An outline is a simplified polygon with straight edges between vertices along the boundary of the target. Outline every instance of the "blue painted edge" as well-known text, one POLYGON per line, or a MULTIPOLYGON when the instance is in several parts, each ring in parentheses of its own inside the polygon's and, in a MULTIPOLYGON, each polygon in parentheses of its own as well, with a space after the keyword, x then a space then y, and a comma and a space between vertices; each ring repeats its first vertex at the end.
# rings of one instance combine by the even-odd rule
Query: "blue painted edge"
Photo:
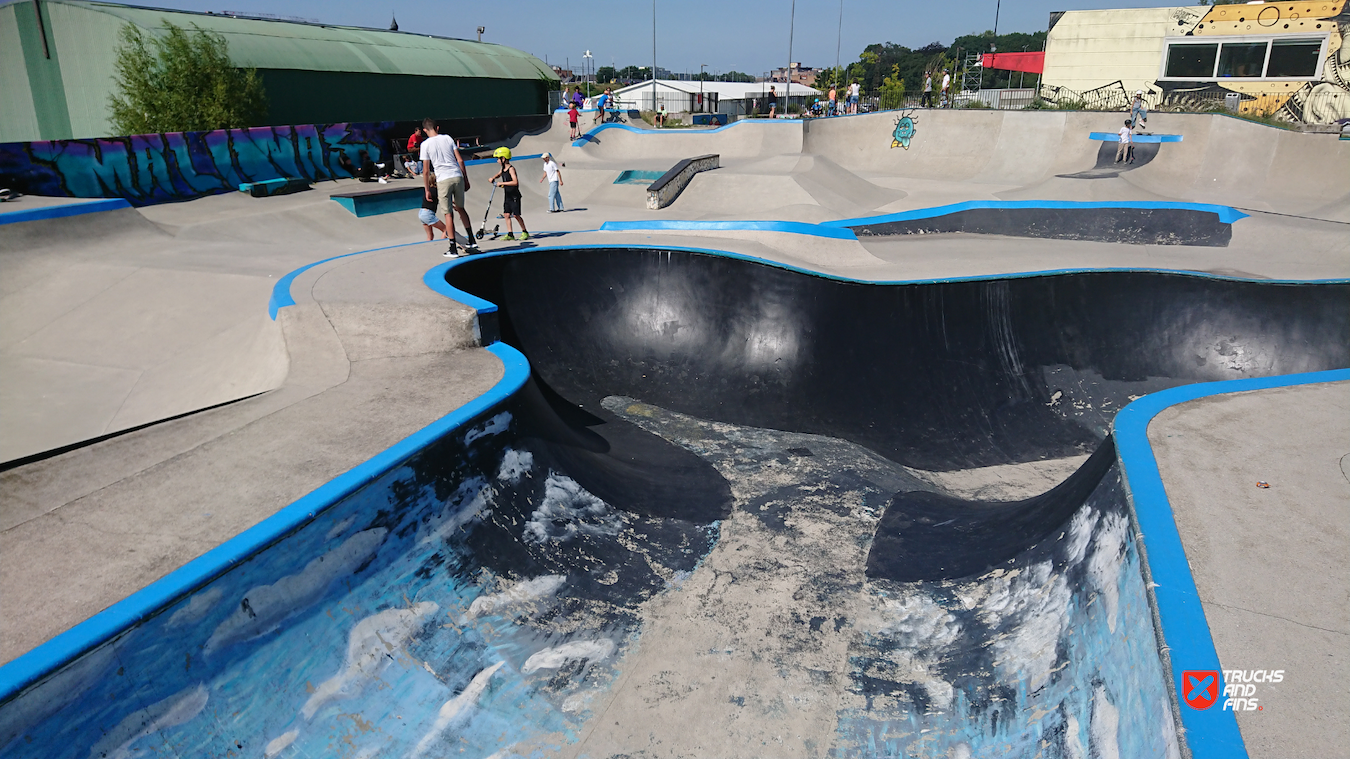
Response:
MULTIPOLYGON (((1139 525, 1141 543, 1156 587, 1152 591, 1164 639, 1170 650, 1172 684, 1179 690, 1184 670, 1214 670, 1223 671, 1147 433, 1148 424, 1158 413, 1174 405, 1214 395, 1318 383, 1350 381, 1350 369, 1319 372, 1194 384, 1172 388, 1139 398, 1122 409, 1113 420, 1112 427, 1125 480, 1139 525)), ((1194 759, 1248 757, 1234 712, 1221 710, 1222 702, 1205 710, 1195 710, 1178 700, 1185 740, 1194 759)), ((1223 693, 1221 673, 1219 694, 1223 693)))
POLYGON ((578 139, 570 144, 575 147, 582 147, 592 141, 593 137, 601 132, 611 129, 616 129, 645 135, 692 134, 704 135, 717 133, 726 130, 745 124, 793 124, 800 125, 802 121, 795 119, 765 119, 742 119, 711 129, 690 130, 686 129, 640 129, 627 124, 617 123, 608 123, 596 126, 588 130, 578 139))
MULTIPOLYGON (((655 246, 631 242, 614 242, 543 246, 527 248, 506 248, 451 261, 446 269, 465 262, 491 257, 537 252, 597 249, 610 250, 618 248, 652 248, 664 251, 679 251, 741 260, 823 279, 859 285, 912 285, 957 282, 973 282, 1080 274, 1119 272, 1167 274, 1202 279, 1279 285, 1332 284, 1350 284, 1350 278, 1312 280, 1304 279, 1294 280, 1258 279, 1185 270, 1139 267, 1107 267, 1067 268, 1022 272, 1015 272, 899 280, 864 280, 810 269, 746 254, 710 248, 664 245, 655 246)), ((446 283, 444 292, 458 300, 462 296, 471 297, 446 283)))
MULTIPOLYGON (((1181 142, 1181 135, 1134 135, 1132 139, 1136 142, 1181 142)), ((1088 139, 1094 139, 1100 142, 1114 142, 1120 138, 1120 135, 1115 132, 1088 132, 1088 139)))
POLYGON ((1223 223, 1231 224, 1249 215, 1229 206, 1194 203, 1159 201, 1082 201, 1032 200, 1023 201, 975 200, 884 215, 822 222, 823 226, 850 227, 931 218, 973 209, 1028 209, 1035 208, 1058 209, 1111 209, 1124 208, 1147 209, 1179 209, 1215 213, 1223 223))
POLYGON ((613 221, 605 222, 600 226, 601 231, 645 231, 678 230, 747 230, 807 235, 833 239, 856 240, 856 235, 851 229, 826 226, 812 223, 789 221, 700 221, 678 220, 655 220, 651 221, 613 221))
MULTIPOLYGON (((485 158, 481 159, 476 159, 468 160, 463 163, 467 166, 493 164, 497 163, 497 158, 485 158)), ((541 159, 542 153, 539 154, 519 155, 513 155, 511 159, 514 162, 535 159, 541 159)))
POLYGON ((268 313, 270 318, 275 321, 279 310, 284 307, 296 305, 291 292, 291 286, 296 277, 309 269, 331 261, 362 254, 422 244, 428 241, 397 244, 339 255, 316 261, 293 270, 281 277, 274 285, 268 305, 268 313))
POLYGON ((167 608, 171 603, 200 588, 312 520, 364 486, 400 466, 419 451, 506 400, 523 386, 530 374, 529 362, 519 351, 501 342, 485 347, 502 361, 505 373, 491 389, 364 462, 338 476, 249 529, 195 559, 161 579, 41 645, 0 667, 0 704, 67 663, 167 608))
MULTIPOLYGON (((484 299, 453 287, 447 282, 446 273, 449 269, 460 263, 469 259, 465 258, 450 261, 434 267, 424 274, 423 280, 428 288, 446 297, 460 302, 473 308, 480 314, 495 313, 498 309, 498 305, 484 299)), ((497 256, 510 251, 502 251, 474 256, 471 258, 481 258, 497 256)))
POLYGON ((131 204, 123 198, 110 198, 81 203, 73 203, 9 211, 0 214, 0 225, 32 221, 70 217, 79 215, 131 208, 131 204))

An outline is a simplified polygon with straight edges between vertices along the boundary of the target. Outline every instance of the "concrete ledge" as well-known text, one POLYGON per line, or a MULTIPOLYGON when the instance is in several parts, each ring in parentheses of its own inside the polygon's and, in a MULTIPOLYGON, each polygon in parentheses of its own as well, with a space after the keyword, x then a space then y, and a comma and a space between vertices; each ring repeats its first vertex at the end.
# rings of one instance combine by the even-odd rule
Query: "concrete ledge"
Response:
POLYGON ((130 208, 131 206, 125 199, 115 198, 84 202, 70 203, 18 210, 0 212, 0 226, 22 222, 54 219, 130 208))
POLYGON ((420 184, 413 186, 382 187, 378 189, 334 194, 331 198, 357 217, 365 217, 389 213, 419 209, 425 197, 425 188, 420 184))
POLYGON ((720 164, 720 156, 715 154, 706 155, 682 160, 649 187, 647 195, 647 208, 653 210, 664 208, 672 203, 697 173, 719 168, 720 164))

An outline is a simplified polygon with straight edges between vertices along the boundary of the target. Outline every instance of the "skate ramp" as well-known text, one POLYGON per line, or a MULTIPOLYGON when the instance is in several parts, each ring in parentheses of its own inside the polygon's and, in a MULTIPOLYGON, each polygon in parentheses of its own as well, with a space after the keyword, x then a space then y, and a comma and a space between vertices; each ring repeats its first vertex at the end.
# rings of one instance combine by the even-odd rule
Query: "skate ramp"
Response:
POLYGON ((1222 115, 1158 113, 1150 119, 1150 132, 1182 135, 1183 141, 1158 145, 1156 155, 1113 177, 1099 170, 1102 144, 1089 138, 1091 131, 1115 131, 1120 114, 1111 113, 914 109, 808 122, 802 148, 807 154, 823 156, 863 177, 890 176, 927 181, 942 180, 962 183, 967 193, 989 184, 998 197, 1009 199, 1173 200, 1212 203, 1339 221, 1350 220, 1350 174, 1340 168, 1350 165, 1350 145, 1331 135, 1293 132, 1222 115), (907 148, 892 147, 892 127, 903 115, 913 119, 915 132, 907 148))
POLYGON ((67 635, 100 644, 75 661, 0 704, 0 745, 7 756, 52 759, 133 753, 152 744, 195 755, 227 738, 236 751, 262 756, 322 752, 339 743, 356 755, 612 754, 662 748, 686 755, 761 756, 769 743, 781 757, 863 753, 1079 756, 1087 744, 1120 756, 1166 755, 1178 750, 1164 670, 1154 643, 1148 595, 1108 425, 1129 398, 1184 383, 1350 366, 1350 286, 1251 282, 1153 272, 1085 272, 1002 279, 881 285, 833 279, 732 257, 690 251, 586 248, 464 259, 447 278, 479 306, 483 328, 524 352, 496 345, 508 372, 499 389, 108 613, 136 624, 67 635), (889 549, 899 542, 947 559, 919 562, 889 549), (1107 716, 1118 729, 1090 731, 1107 716))

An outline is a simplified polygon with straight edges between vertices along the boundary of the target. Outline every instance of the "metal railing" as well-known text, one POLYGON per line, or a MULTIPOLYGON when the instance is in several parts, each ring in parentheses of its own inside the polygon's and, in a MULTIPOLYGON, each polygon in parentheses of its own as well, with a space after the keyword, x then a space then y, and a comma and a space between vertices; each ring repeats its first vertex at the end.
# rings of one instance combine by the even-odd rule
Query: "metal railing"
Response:
MULTIPOLYGON (((1335 85, 1311 82, 1292 93, 1240 93, 1219 89, 1175 89, 1165 92, 1148 92, 1144 97, 1149 113, 1230 113, 1305 126, 1345 125, 1350 119, 1350 92, 1335 85)), ((1133 96, 1120 82, 1083 92, 1049 85, 1034 87, 960 92, 952 94, 944 104, 941 93, 934 92, 931 99, 934 107, 1016 110, 1025 109, 1103 111, 1129 112, 1133 96)), ((884 93, 862 97, 863 110, 891 110, 923 107, 923 92, 884 93)))

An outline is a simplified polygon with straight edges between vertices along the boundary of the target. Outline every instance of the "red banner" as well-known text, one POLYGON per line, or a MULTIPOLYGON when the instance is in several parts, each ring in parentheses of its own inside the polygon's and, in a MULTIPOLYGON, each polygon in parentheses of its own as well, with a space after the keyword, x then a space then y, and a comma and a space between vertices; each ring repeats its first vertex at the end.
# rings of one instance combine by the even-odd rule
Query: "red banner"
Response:
POLYGON ((982 66, 986 68, 1039 74, 1043 72, 1045 52, 1032 52, 1000 53, 985 54, 982 57, 982 66))

